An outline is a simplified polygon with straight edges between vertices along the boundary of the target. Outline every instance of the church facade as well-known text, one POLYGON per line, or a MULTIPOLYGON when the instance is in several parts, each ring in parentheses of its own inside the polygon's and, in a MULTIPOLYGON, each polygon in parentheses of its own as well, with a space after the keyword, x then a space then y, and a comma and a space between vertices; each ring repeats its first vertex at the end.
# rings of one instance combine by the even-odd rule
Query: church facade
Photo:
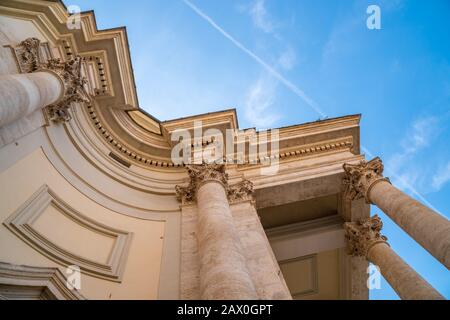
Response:
POLYGON ((159 121, 139 107, 125 27, 98 31, 93 11, 70 16, 61 1, 3 0, 0 5, 0 188, 0 299, 369 299, 369 261, 403 299, 444 299, 441 295, 391 249, 382 231, 382 222, 378 216, 370 214, 370 203, 381 210, 444 265, 450 268, 450 221, 400 191, 384 176, 381 158, 366 160, 360 150, 359 115, 351 115, 265 131, 239 128, 236 111, 231 109, 166 121, 159 121))

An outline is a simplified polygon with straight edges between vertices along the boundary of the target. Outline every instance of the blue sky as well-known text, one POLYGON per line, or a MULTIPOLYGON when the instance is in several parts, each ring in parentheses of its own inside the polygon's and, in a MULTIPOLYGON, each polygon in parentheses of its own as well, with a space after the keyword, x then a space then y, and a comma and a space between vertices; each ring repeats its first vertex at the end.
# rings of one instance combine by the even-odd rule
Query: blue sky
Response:
MULTIPOLYGON (((383 158, 387 174, 396 186, 450 218, 450 126, 450 1, 386 0, 382 1, 254 0, 192 0, 148 1, 66 0, 65 5, 78 5, 83 11, 94 9, 99 29, 125 25, 127 29, 140 106, 160 120, 164 120, 234 107, 237 111, 241 128, 252 127, 260 128, 277 127, 361 112, 361 142, 367 156, 376 155, 383 158), (366 9, 372 3, 381 8, 381 30, 369 30, 366 26, 366 9)), ((450 299, 450 272, 418 245, 374 206, 371 213, 378 213, 384 221, 384 233, 395 251, 446 297, 450 299)), ((371 290, 371 299, 397 299, 396 294, 383 279, 381 290, 371 290)))

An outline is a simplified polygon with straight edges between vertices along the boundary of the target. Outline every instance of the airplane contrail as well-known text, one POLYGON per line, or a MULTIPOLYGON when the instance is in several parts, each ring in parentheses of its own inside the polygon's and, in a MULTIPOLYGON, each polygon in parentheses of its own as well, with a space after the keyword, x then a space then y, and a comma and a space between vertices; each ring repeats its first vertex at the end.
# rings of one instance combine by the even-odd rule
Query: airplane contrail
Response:
POLYGON ((264 67, 270 74, 276 78, 283 84, 291 91, 299 97, 310 107, 316 112, 323 118, 327 116, 317 105, 312 99, 305 94, 306 93, 284 77, 277 71, 271 66, 237 40, 222 28, 211 18, 203 12, 201 10, 188 0, 182 0, 188 6, 196 13, 229 40, 236 46, 252 58, 258 63, 264 67))

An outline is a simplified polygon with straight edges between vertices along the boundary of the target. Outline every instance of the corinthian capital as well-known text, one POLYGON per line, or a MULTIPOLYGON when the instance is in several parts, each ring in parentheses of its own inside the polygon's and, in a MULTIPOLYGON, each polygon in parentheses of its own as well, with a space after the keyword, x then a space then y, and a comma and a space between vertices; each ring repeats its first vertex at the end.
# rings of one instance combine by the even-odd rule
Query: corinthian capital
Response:
POLYGON ((204 163, 197 165, 188 165, 186 166, 190 180, 188 186, 181 186, 177 185, 175 188, 178 200, 183 204, 189 204, 195 202, 197 190, 203 183, 210 181, 216 181, 222 184, 226 190, 228 187, 228 176, 225 170, 225 164, 208 164, 204 163))
POLYGON ((210 164, 205 163, 197 165, 186 165, 191 181, 195 181, 199 185, 204 182, 211 181, 217 181, 221 183, 226 187, 227 185, 228 176, 225 170, 225 164, 216 164, 214 163, 210 164))
POLYGON ((58 59, 50 59, 39 67, 37 71, 50 71, 57 75, 61 80, 64 85, 64 91, 62 99, 55 104, 47 107, 47 111, 50 119, 57 122, 70 120, 70 115, 67 109, 75 102, 89 102, 90 98, 84 87, 87 81, 82 74, 81 70, 83 58, 79 56, 77 56, 72 59, 64 62, 62 62, 58 59))
POLYGON ((374 244, 387 241, 387 238, 381 234, 382 222, 378 215, 374 215, 374 216, 362 221, 356 222, 348 222, 344 223, 344 228, 346 235, 348 253, 357 256, 362 256, 366 257, 370 249, 374 244))
POLYGON ((249 200, 253 200, 254 191, 253 188, 253 184, 250 180, 244 180, 240 182, 233 185, 228 188, 228 193, 227 191, 229 201, 231 202, 235 202, 249 200))
POLYGON ((389 181, 388 178, 383 177, 383 165, 380 158, 377 157, 367 162, 368 161, 363 160, 358 164, 355 165, 351 164, 344 164, 343 167, 345 172, 345 176, 342 183, 346 186, 346 195, 352 200, 364 197, 368 203, 370 203, 369 192, 373 185, 381 181, 389 181))

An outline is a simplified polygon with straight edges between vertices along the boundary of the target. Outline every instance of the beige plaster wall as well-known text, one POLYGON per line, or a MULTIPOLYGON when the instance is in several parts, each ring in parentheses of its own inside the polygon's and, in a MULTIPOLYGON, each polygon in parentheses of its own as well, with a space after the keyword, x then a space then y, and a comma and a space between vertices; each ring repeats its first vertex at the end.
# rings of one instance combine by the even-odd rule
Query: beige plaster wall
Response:
MULTIPOLYGON (((124 271, 122 283, 97 278, 93 276, 83 274, 81 281, 81 291, 84 296, 90 299, 157 299, 160 268, 164 236, 165 223, 161 221, 144 220, 119 214, 108 209, 92 201, 74 188, 59 174, 47 159, 41 148, 38 148, 4 171, 0 173, 0 184, 2 191, 0 195, 0 220, 3 222, 33 194, 44 184, 48 185, 60 198, 85 216, 103 225, 133 233, 131 244, 124 271)), ((98 254, 99 258, 104 259, 109 245, 106 240, 97 242, 96 234, 79 226, 75 226, 68 221, 62 224, 61 217, 55 220, 53 224, 48 220, 43 223, 37 221, 36 228, 43 234, 48 233, 51 240, 80 256, 93 257, 92 246, 103 251, 98 254)), ((0 225, 0 261, 17 264, 47 267, 57 266, 64 272, 65 268, 44 256, 20 239, 3 225, 0 225)), ((47 208, 42 216, 49 218, 54 213, 52 208, 47 208)))

